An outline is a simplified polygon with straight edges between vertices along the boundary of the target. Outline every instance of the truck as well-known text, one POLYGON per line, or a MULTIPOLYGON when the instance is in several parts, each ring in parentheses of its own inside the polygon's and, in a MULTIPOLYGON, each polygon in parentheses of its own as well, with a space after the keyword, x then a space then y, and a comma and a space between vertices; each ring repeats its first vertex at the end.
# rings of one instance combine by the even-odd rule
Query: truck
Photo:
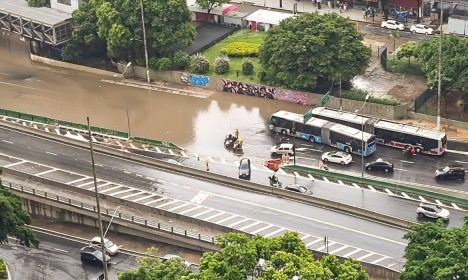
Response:
POLYGON ((468 36, 468 16, 453 15, 449 17, 448 22, 448 33, 453 33, 461 35, 468 36))

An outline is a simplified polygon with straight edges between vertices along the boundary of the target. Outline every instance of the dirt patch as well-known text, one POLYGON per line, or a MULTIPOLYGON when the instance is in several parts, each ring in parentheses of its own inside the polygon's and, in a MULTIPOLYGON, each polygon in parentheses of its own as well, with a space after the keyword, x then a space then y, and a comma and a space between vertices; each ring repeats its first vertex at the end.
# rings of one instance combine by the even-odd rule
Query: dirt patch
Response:
MULTIPOLYGON (((442 130, 445 131, 449 139, 459 140, 464 141, 468 141, 468 129, 461 128, 450 126, 448 126, 443 120, 441 124, 442 126, 442 130)), ((409 124, 411 124, 422 127, 434 129, 436 128, 436 123, 432 122, 415 119, 404 119, 399 121, 399 122, 409 124)))

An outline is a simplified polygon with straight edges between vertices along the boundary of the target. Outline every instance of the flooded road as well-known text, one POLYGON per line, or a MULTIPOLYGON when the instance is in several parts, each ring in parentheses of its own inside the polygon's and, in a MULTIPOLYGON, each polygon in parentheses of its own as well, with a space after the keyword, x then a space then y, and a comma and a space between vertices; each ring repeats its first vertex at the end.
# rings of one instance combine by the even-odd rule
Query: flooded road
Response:
POLYGON ((85 124, 87 115, 91 120, 91 125, 124 131, 128 131, 128 121, 130 125, 131 135, 173 142, 200 154, 226 156, 231 154, 223 148, 223 137, 237 128, 244 140, 245 154, 258 154, 259 148, 266 156, 273 140, 268 135, 268 119, 273 112, 281 109, 302 113, 310 109, 301 105, 218 92, 207 98, 185 96, 106 83, 102 81, 110 78, 102 76, 58 68, 54 68, 41 64, 30 62, 26 44, 12 37, 9 44, 5 36, 0 36, 0 108, 85 124))

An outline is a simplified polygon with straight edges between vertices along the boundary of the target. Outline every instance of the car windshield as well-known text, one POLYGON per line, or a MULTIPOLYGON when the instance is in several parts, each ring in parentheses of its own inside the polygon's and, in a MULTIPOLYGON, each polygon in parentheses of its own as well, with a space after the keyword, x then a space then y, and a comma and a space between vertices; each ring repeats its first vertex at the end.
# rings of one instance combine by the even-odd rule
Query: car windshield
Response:
POLYGON ((304 187, 300 187, 299 190, 302 194, 303 193, 307 191, 308 190, 304 187))
POLYGON ((440 213, 442 210, 442 208, 438 206, 434 206, 434 210, 438 213, 440 213))
POLYGON ((115 244, 110 240, 107 240, 109 241, 105 242, 105 246, 107 247, 111 247, 115 244))
POLYGON ((448 166, 444 167, 442 171, 445 172, 447 172, 451 169, 449 168, 451 167, 448 166))

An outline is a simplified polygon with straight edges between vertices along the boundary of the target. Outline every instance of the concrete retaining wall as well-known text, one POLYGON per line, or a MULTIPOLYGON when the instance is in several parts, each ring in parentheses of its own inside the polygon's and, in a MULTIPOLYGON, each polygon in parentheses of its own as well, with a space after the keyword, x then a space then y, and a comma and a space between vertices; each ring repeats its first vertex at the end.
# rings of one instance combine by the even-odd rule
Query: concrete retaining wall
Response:
MULTIPOLYGON (((437 121, 437 117, 435 116, 419 113, 413 112, 409 112, 408 116, 413 119, 418 119, 430 122, 436 123, 437 121)), ((441 124, 461 128, 468 129, 468 122, 465 122, 453 120, 449 119, 441 118, 441 124)))
POLYGON ((66 62, 51 59, 44 57, 31 54, 31 60, 37 62, 46 64, 51 66, 64 68, 79 71, 100 75, 106 76, 110 76, 114 77, 116 75, 120 75, 119 73, 115 73, 110 71, 103 70, 85 66, 66 62))

